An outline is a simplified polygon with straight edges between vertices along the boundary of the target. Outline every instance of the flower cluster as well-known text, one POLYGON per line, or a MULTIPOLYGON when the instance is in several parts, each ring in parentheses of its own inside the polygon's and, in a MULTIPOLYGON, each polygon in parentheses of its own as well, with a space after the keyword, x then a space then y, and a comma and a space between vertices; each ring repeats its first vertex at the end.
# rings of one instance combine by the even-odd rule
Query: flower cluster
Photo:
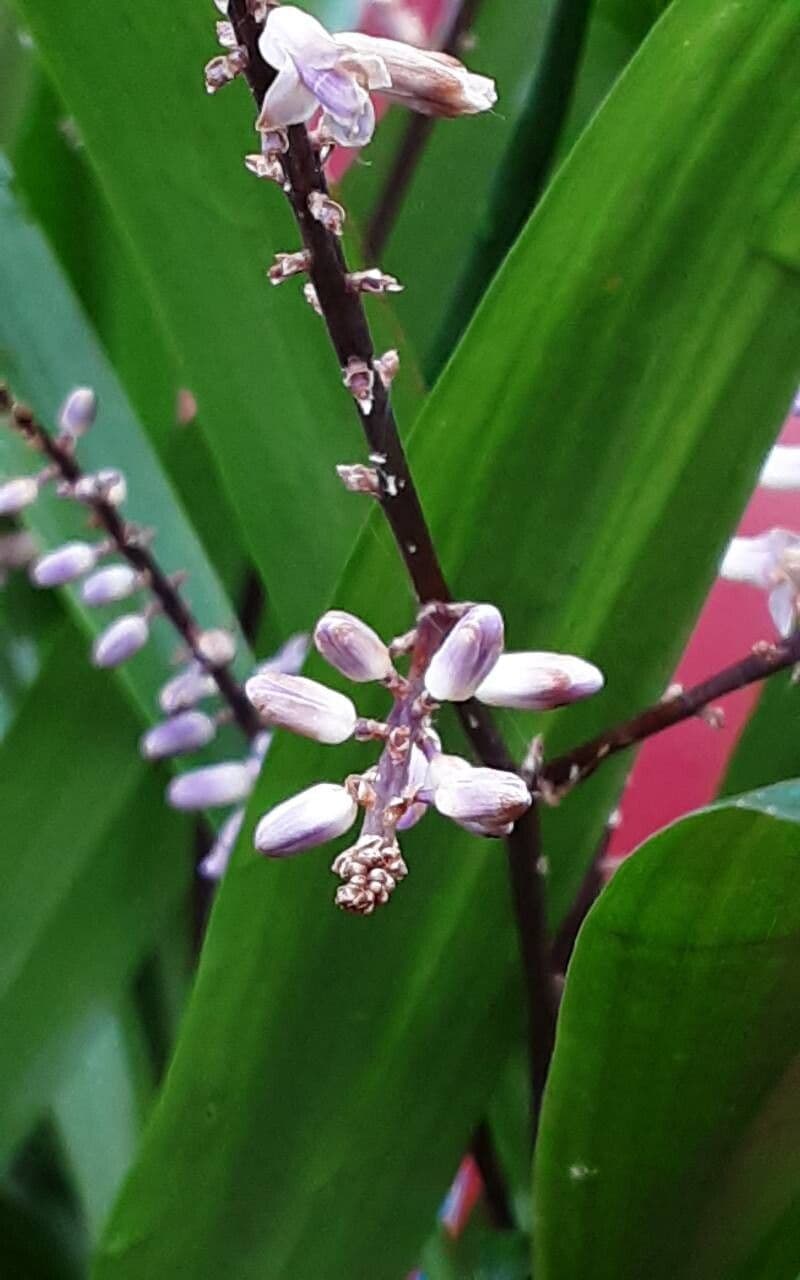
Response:
MULTIPOLYGON (((355 32, 329 33, 315 17, 294 5, 282 5, 268 10, 258 49, 265 62, 277 73, 264 97, 258 127, 266 136, 309 121, 319 112, 318 140, 350 147, 363 147, 372 139, 376 115, 370 93, 377 90, 387 98, 424 114, 451 117, 487 111, 497 99, 493 80, 470 72, 455 57, 392 39, 355 32)), ((211 60, 205 71, 207 91, 213 93, 247 68, 247 52, 237 44, 231 25, 226 21, 218 23, 218 37, 226 53, 211 60)), ((264 175, 280 179, 280 164, 274 156, 264 162, 264 175)))
MULTIPOLYGON (((78 388, 68 396, 58 415, 58 433, 52 437, 24 406, 15 403, 0 387, 0 410, 10 414, 10 422, 48 462, 34 474, 14 477, 0 483, 0 516, 17 517, 33 504, 46 486, 54 486, 57 496, 86 506, 91 527, 103 529, 107 536, 72 540, 39 556, 28 532, 14 531, 0 537, 0 566, 7 569, 27 566, 32 583, 39 588, 55 588, 78 583, 83 605, 91 609, 115 608, 125 601, 128 610, 115 617, 96 637, 90 657, 95 667, 114 668, 132 659, 148 642, 154 617, 163 613, 180 634, 188 662, 161 687, 157 698, 164 718, 141 737, 140 752, 149 762, 184 757, 207 747, 223 722, 234 719, 249 741, 243 759, 203 765, 178 775, 168 784, 167 802, 175 808, 190 811, 243 804, 251 792, 270 740, 230 669, 236 657, 236 637, 226 628, 201 629, 179 592, 184 574, 165 575, 147 547, 152 537, 118 512, 128 493, 125 478, 118 470, 105 469, 92 474, 82 471, 76 459, 76 441, 93 423, 97 410, 96 395, 88 388, 78 388), (138 597, 138 606, 126 603, 138 597)), ((243 809, 238 807, 227 817, 200 871, 211 878, 222 875, 242 821, 243 809)), ((255 667, 253 675, 299 672, 308 650, 308 636, 296 635, 271 658, 255 667)))
POLYGON ((381 682, 394 701, 386 722, 362 718, 350 698, 312 679, 269 672, 252 677, 245 690, 266 725, 284 728, 329 745, 350 739, 379 741, 384 745, 378 762, 361 775, 349 777, 343 784, 319 783, 278 805, 262 817, 255 831, 255 848, 269 857, 287 857, 345 834, 354 824, 360 807, 365 813, 357 843, 336 858, 331 869, 343 880, 335 901, 343 909, 365 915, 386 901, 407 870, 398 842, 398 833, 419 821, 431 806, 474 835, 503 838, 532 803, 529 787, 516 772, 473 766, 466 760, 443 752, 433 721, 442 702, 464 702, 473 697, 492 706, 544 711, 590 695, 602 687, 603 675, 594 665, 570 655, 539 652, 504 653, 504 625, 501 613, 491 604, 430 605, 421 610, 414 631, 387 646, 365 622, 344 611, 330 611, 321 618, 314 632, 314 645, 330 665, 353 682, 381 682), (400 675, 393 660, 402 653, 410 657, 407 675, 400 675))

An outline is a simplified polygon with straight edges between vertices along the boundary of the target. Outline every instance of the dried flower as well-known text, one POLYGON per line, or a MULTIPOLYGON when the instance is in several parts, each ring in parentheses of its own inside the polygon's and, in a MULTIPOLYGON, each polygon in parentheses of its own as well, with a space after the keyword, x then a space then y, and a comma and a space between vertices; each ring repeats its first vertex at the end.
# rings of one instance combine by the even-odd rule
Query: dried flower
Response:
POLYGON ((244 818, 245 812, 243 808, 239 808, 229 815, 218 832, 216 839, 210 850, 198 865, 198 873, 208 880, 220 880, 227 869, 233 849, 240 833, 244 818))
POLYGON ((93 645, 92 656, 93 665, 102 668, 115 667, 127 661, 143 648, 149 637, 149 625, 145 617, 139 614, 127 614, 117 619, 97 637, 93 645))
POLYGON ((208 94, 212 95, 227 84, 231 82, 247 68, 247 55, 245 49, 235 45, 227 54, 215 56, 206 65, 204 70, 206 90, 208 94))
POLYGON ((274 857, 289 856, 338 837, 348 830, 355 820, 357 813, 357 804, 346 787, 328 783, 319 783, 303 791, 280 804, 266 814, 257 825, 254 840, 255 846, 261 853, 274 857))
POLYGON ((140 578, 134 569, 127 565, 114 564, 98 570, 85 579, 81 587, 81 598, 84 604, 93 607, 103 606, 120 601, 130 596, 140 585, 140 578))
POLYGON ((206 766, 187 772, 172 780, 167 788, 167 799, 172 808, 191 811, 243 803, 250 793, 257 775, 257 768, 252 761, 224 763, 206 766))
POLYGON ((367 61, 376 58, 384 63, 391 85, 382 90, 385 97, 422 114, 434 116, 453 117, 482 113, 491 109, 498 99, 493 79, 468 71, 456 57, 438 51, 424 50, 390 39, 370 36, 360 32, 342 32, 333 37, 338 44, 353 55, 345 64, 358 66, 360 60, 367 61))
POLYGON ((246 683, 245 690, 248 697, 267 724, 284 728, 323 743, 338 744, 351 737, 357 722, 357 712, 350 699, 318 682, 305 677, 266 672, 252 677, 246 683))
POLYGON ((400 366, 399 353, 393 349, 389 349, 382 355, 373 359, 373 366, 380 379, 382 385, 388 389, 399 371, 400 366))
POLYGON ((343 233, 345 217, 345 211, 342 205, 338 203, 325 193, 318 191, 312 191, 308 198, 308 205, 311 215, 325 227, 328 231, 337 236, 341 237, 343 233))
POLYGON ((36 478, 29 475, 12 479, 0 485, 0 516, 14 516, 37 500, 39 490, 39 484, 36 478))
POLYGON ((346 489, 350 492, 364 493, 373 496, 380 496, 380 483, 377 469, 361 464, 341 464, 336 467, 337 475, 346 489))
POLYGON ((471 697, 497 661, 504 644, 504 629, 502 615, 493 605, 477 605, 469 608, 449 634, 431 662, 425 678, 425 684, 430 695, 438 701, 465 701, 471 697))
POLYGON ((308 270, 311 262, 311 255, 308 250, 304 249, 292 253, 280 252, 276 253, 274 263, 268 270, 267 275, 273 285, 277 285, 294 276, 308 270))
POLYGON ((355 682, 363 682, 383 680, 391 676, 394 670, 388 648, 372 628, 354 615, 338 610, 331 610, 321 617, 314 631, 314 643, 319 653, 337 670, 355 682))
POLYGON ((383 272, 378 268, 369 268, 369 269, 348 273, 346 278, 348 286, 353 292, 379 295, 403 291, 404 286, 393 276, 383 272))
POLYGON ((361 412, 366 416, 370 414, 373 407, 374 371, 362 360, 352 356, 343 372, 343 383, 354 398, 361 412))
POLYGON ((84 434, 91 426, 95 419, 97 411, 97 398, 92 388, 80 387, 72 391, 64 401, 58 415, 58 425, 61 432, 69 437, 76 438, 84 434))
POLYGON ((475 692, 475 696, 486 705, 531 710, 546 710, 555 708, 592 695, 603 687, 603 675, 596 666, 572 655, 534 651, 502 654, 475 692))
POLYGON ((95 545, 79 541, 65 543, 59 548, 42 556, 33 564, 30 575, 34 585, 44 588, 58 587, 76 580, 95 567, 100 549, 95 545))
POLYGON ((729 545, 720 569, 720 575, 727 580, 745 582, 768 592, 768 604, 771 616, 780 635, 787 636, 795 629, 800 612, 800 536, 784 529, 776 528, 755 537, 734 537, 729 545))
POLYGON ((213 720, 201 711, 189 710, 180 713, 148 730, 143 736, 140 743, 141 754, 145 759, 156 760, 183 755, 200 749, 212 741, 216 733, 216 726, 213 720))

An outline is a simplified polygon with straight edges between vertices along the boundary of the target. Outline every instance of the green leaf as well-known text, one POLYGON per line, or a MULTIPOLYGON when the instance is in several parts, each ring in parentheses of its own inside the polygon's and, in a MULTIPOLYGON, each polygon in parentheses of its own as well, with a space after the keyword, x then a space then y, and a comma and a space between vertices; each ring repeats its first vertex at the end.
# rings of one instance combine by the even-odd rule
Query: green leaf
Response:
MULTIPOLYGON (((781 201, 798 169, 800 133, 793 100, 800 36, 796 1, 685 0, 670 9, 569 159, 506 264, 423 414, 411 444, 412 462, 450 580, 460 598, 493 599, 505 610, 510 647, 564 648, 600 662, 608 688, 594 703, 551 716, 548 745, 560 746, 660 695, 795 385, 800 359, 800 273, 776 263, 758 220, 781 201)), ((364 768, 370 754, 358 746, 332 750, 279 737, 251 805, 239 851, 216 903, 196 985, 166 1087, 109 1228, 97 1267, 97 1280, 137 1280, 181 1267, 187 1280, 223 1269, 233 1279, 393 1279, 414 1263, 442 1194, 520 1030, 516 950, 502 851, 462 834, 432 815, 404 840, 411 872, 386 911, 365 922, 341 917, 330 906, 329 850, 266 866, 248 848, 255 815, 306 784, 364 768)), ((564 913, 613 806, 625 761, 620 760, 546 817, 553 919, 564 913)), ((408 628, 411 610, 397 558, 375 516, 333 598, 388 635, 408 628)), ((509 739, 521 754, 534 721, 509 718, 509 739)), ((358 699, 366 715, 386 709, 380 698, 358 699)))
POLYGON ((112 6, 99 6, 88 25, 83 0, 64 0, 54 24, 50 0, 19 0, 18 8, 32 32, 57 89, 77 123, 102 186, 147 279, 151 301, 181 358, 184 384, 195 393, 206 434, 277 614, 286 629, 304 624, 332 586, 363 515, 358 503, 342 501, 335 463, 349 460, 359 444, 352 406, 341 385, 341 374, 322 327, 293 285, 274 291, 263 277, 275 251, 295 248, 297 237, 284 200, 271 184, 258 182, 243 168, 242 156, 255 148, 254 107, 242 83, 210 99, 203 89, 203 65, 215 52, 213 7, 191 4, 177 16, 158 0, 141 0, 121 17, 112 6), (109 50, 115 50, 110 76, 109 50))
POLYGON ((800 782, 749 794, 684 819, 656 835, 621 868, 586 920, 569 970, 540 1131, 535 1175, 536 1275, 541 1280, 560 1280, 590 1274, 600 1280, 622 1275, 717 1280, 794 1277, 800 1245, 800 1161, 797 1156, 800 1109, 797 1086, 800 1057, 800 903, 798 899, 800 782), (763 1270, 761 1252, 776 1227, 792 1231, 793 1267, 763 1270))
MULTIPOLYGON (((225 625, 231 621, 232 608, 85 316, 40 232, 29 222, 12 194, 10 171, 0 157, 0 291, 5 301, 0 313, 0 368, 20 398, 28 399, 46 424, 51 424, 65 392, 78 383, 95 387, 102 405, 98 422, 79 445, 81 461, 88 470, 115 465, 126 474, 129 491, 127 510, 135 521, 158 530, 157 553, 167 571, 186 569, 190 579, 185 591, 202 625, 225 625)), ((154 693, 167 673, 175 651, 175 634, 165 622, 154 626, 152 642, 118 674, 133 693, 147 719, 155 715, 154 693)), ((47 495, 29 509, 28 522, 50 547, 85 528, 74 506, 47 495)), ((0 465, 9 472, 30 467, 31 453, 4 428, 0 434, 0 465)), ((107 613, 82 608, 73 592, 68 599, 84 626, 93 634, 108 623, 107 613)), ((248 669, 249 660, 244 649, 241 654, 242 670, 248 669)))
POLYGON ((729 762, 721 789, 721 795, 731 795, 756 786, 762 786, 772 781, 798 776, 800 772, 800 745, 794 732, 800 703, 800 692, 789 671, 772 677, 765 683, 755 709, 748 720, 729 762))
POLYGON ((64 1073, 74 1069, 105 1019, 108 995, 115 995, 160 930, 186 884, 188 867, 186 819, 164 808, 159 774, 145 768, 132 747, 137 722, 114 682, 88 670, 83 657, 83 640, 73 628, 61 629, 50 656, 0 748, 0 811, 3 815, 2 874, 4 888, 0 903, 0 1075, 3 1085, 0 1113, 0 1151, 8 1154, 55 1093, 64 1073))

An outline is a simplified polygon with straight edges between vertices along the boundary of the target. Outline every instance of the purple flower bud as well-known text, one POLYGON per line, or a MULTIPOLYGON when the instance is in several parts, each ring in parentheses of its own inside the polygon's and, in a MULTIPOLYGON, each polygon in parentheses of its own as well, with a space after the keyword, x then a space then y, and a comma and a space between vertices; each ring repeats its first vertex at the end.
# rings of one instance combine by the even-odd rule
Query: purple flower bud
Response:
POLYGON ((243 823, 245 812, 243 808, 239 808, 228 817, 218 832, 216 839, 210 850, 198 865, 198 873, 206 879, 215 880, 221 879, 227 869, 228 864, 243 823))
POLYGON ((504 631, 502 615, 493 605, 476 605, 469 609, 454 627, 432 659, 425 677, 425 685, 431 696, 438 701, 464 701, 470 698, 495 664, 503 649, 504 631))
POLYGON ((473 767, 467 760, 457 755, 440 752, 430 761, 426 778, 426 787, 430 789, 432 794, 437 788, 446 784, 454 777, 470 772, 473 767))
MULTIPOLYGON (((408 789, 412 792, 423 788, 429 773, 429 762, 423 751, 416 744, 412 744, 408 773, 408 789)), ((411 804, 397 823, 397 830, 408 830, 419 822, 427 811, 427 805, 422 802, 416 802, 411 804)))
POLYGON ((210 765, 190 771, 172 780, 167 789, 167 801, 173 808, 190 811, 242 803, 250 794, 257 775, 257 766, 250 761, 210 765))
POLYGON ((199 663, 192 663, 183 671, 166 682, 159 693, 159 705, 165 714, 171 715, 178 711, 193 707, 198 702, 217 693, 217 686, 213 677, 202 669, 199 663))
POLYGON ((532 710, 548 710, 590 696, 602 688, 604 683, 602 672, 595 665, 574 656, 547 652, 521 652, 501 655, 489 674, 476 691, 476 697, 487 705, 532 710))
POLYGON ((221 629, 211 629, 201 632, 196 641, 196 650, 200 658, 208 665, 216 667, 223 666, 231 662, 235 656, 236 644, 234 636, 228 631, 221 629))
POLYGON ((357 813, 357 804, 348 791, 339 784, 321 783, 310 787, 280 804, 262 817, 255 831, 254 844, 261 853, 274 857, 289 856, 338 837, 351 828, 357 813))
POLYGON ((497 829, 515 821, 531 805, 531 795, 524 781, 516 774, 506 771, 481 767, 455 773, 436 788, 433 798, 436 810, 461 824, 475 824, 494 833, 497 829))
POLYGON ((307 633, 297 633, 289 638, 271 657, 258 664, 254 671, 254 675, 266 672, 280 672, 286 674, 298 674, 306 659, 309 648, 309 637, 307 633))
POLYGON ((139 582, 138 574, 128 565, 112 565, 92 573, 81 585, 81 597, 84 604, 93 607, 103 606, 120 601, 128 597, 137 589, 139 582))
POLYGON ((115 507, 121 505, 127 497, 127 485, 124 475, 116 469, 103 469, 94 474, 86 474, 76 481, 72 489, 72 494, 78 501, 87 502, 101 500, 115 507))
POLYGON ((35 586, 45 588, 58 587, 73 581, 88 572, 95 566, 98 556, 98 548, 91 544, 79 541, 72 541, 39 558, 32 567, 30 577, 35 586))
POLYGON ((30 533, 26 530, 22 530, 0 535, 0 571, 18 569, 22 568, 29 564, 36 554, 37 550, 36 542, 30 533))
POLYGON ((357 617, 344 611, 332 610, 324 614, 317 624, 314 634, 314 643, 321 655, 337 670, 355 682, 377 681, 385 679, 393 672, 393 666, 388 648, 372 628, 357 617))
POLYGON ((92 661, 95 666, 101 668, 115 667, 130 659, 146 644, 149 636, 149 626, 147 621, 141 614, 126 614, 117 619, 96 638, 92 652, 92 661))
POLYGON ((34 477, 25 476, 12 479, 0 485, 0 516, 14 516, 33 503, 38 496, 39 488, 38 482, 34 477))
POLYGON ((205 714, 196 710, 182 712, 154 727, 144 734, 140 743, 140 752, 145 759, 154 760, 181 755, 197 750, 211 742, 216 732, 216 726, 213 720, 205 714))
POLYGON ((58 415, 58 424, 61 431, 70 436, 77 437, 84 434, 94 422, 97 410, 97 399, 95 393, 89 388, 82 387, 73 390, 63 403, 58 415))
POLYGON ((268 724, 284 728, 323 743, 336 744, 343 742, 353 734, 358 716, 356 710, 350 699, 318 682, 304 677, 272 673, 265 673, 250 678, 244 686, 247 696, 268 724))

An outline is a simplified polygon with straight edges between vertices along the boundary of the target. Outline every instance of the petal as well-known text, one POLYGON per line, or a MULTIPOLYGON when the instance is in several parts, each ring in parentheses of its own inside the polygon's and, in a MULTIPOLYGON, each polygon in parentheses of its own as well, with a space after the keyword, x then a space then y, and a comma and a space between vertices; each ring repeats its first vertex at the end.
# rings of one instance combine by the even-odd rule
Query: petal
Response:
POLYGON ((800 489, 800 446, 779 446, 774 447, 770 452, 761 473, 759 480, 760 485, 766 488, 778 490, 793 490, 800 489))
POLYGON ((270 12, 259 40, 259 49, 264 60, 277 69, 285 68, 289 59, 298 66, 306 66, 320 69, 335 66, 342 52, 335 40, 320 22, 307 12, 294 6, 281 5, 270 12))
POLYGON ((314 631, 314 642, 318 651, 335 669, 355 682, 380 681, 392 674, 393 666, 388 648, 374 630, 356 616, 341 610, 330 610, 321 617, 314 631))
POLYGON ((464 701, 470 698, 489 673, 502 652, 504 640, 503 618, 499 611, 493 605, 477 605, 468 609, 449 633, 431 660, 425 676, 425 686, 432 697, 438 701, 464 701))
POLYGON ((494 82, 489 78, 469 72, 456 58, 436 51, 423 50, 399 41, 370 36, 357 32, 340 32, 334 37, 344 50, 351 51, 359 62, 365 62, 368 57, 377 57, 383 61, 390 77, 391 87, 384 90, 387 97, 422 113, 452 117, 486 111, 493 107, 497 99, 494 82))
POLYGON ((602 688, 604 681, 602 673, 596 666, 572 655, 544 652, 522 652, 501 655, 487 677, 478 688, 475 696, 485 704, 518 709, 541 710, 552 709, 591 695, 602 688))
POLYGON ((265 95, 260 114, 256 123, 256 128, 261 131, 286 127, 290 125, 304 123, 312 117, 318 105, 313 93, 303 84, 293 64, 289 62, 281 69, 265 95))
POLYGON ((773 574, 779 569, 781 556, 788 548, 800 546, 800 537, 788 530, 776 528, 755 537, 734 537, 729 544, 720 568, 720 576, 731 581, 742 581, 763 589, 769 588, 773 583, 773 574))
POLYGON ((340 122, 332 115, 324 113, 321 123, 321 130, 326 133, 341 146, 352 147, 362 147, 368 144, 374 134, 375 116, 373 104, 367 93, 359 89, 363 96, 359 112, 345 122, 340 122))
POLYGON ((788 637, 794 631, 797 615, 797 592, 795 587, 789 580, 780 583, 771 590, 768 599, 769 611, 775 626, 781 636, 788 637))
POLYGON ((460 823, 478 824, 483 830, 493 832, 514 821, 529 808, 532 801, 528 787, 518 775, 508 771, 480 767, 457 773, 436 788, 434 795, 434 805, 438 811, 460 823))
POLYGON ((321 783, 310 787, 280 804, 263 816, 255 830, 254 845, 259 852, 275 857, 289 856, 336 838, 348 830, 355 820, 358 808, 350 793, 340 784, 321 783))

